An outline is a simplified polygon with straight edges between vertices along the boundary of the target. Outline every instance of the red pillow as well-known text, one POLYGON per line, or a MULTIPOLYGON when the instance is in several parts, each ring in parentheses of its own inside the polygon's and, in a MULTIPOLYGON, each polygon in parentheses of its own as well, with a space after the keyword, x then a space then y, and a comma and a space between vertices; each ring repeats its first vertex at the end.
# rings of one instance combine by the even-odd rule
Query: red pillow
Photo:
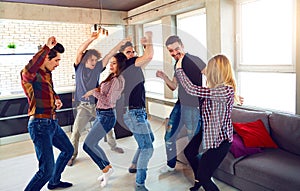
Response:
POLYGON ((253 122, 241 123, 233 123, 233 126, 237 133, 241 136, 246 147, 259 147, 274 148, 278 148, 277 144, 273 141, 265 127, 261 119, 258 120, 253 122))

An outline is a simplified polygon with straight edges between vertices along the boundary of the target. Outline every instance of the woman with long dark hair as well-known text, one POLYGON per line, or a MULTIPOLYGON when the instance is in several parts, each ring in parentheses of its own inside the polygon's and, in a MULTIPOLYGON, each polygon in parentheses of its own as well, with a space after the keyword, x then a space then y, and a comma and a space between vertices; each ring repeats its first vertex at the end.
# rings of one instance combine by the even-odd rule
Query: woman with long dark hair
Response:
POLYGON ((99 167, 103 174, 97 179, 101 181, 101 186, 104 187, 107 183, 109 178, 113 172, 113 169, 105 153, 98 143, 114 126, 116 122, 116 101, 119 99, 124 88, 124 84, 125 80, 121 74, 125 67, 126 56, 122 53, 117 53, 111 58, 110 65, 110 73, 108 77, 103 81, 101 83, 98 88, 92 89, 83 96, 88 98, 91 94, 98 99, 96 109, 96 118, 91 129, 84 142, 83 149, 92 159, 99 167))

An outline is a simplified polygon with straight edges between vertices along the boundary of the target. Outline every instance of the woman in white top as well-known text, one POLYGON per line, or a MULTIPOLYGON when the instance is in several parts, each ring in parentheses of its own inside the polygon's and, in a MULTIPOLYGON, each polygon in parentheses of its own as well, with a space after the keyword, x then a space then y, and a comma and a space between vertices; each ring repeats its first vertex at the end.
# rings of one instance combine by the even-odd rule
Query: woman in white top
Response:
POLYGON ((116 102, 121 96, 121 94, 124 88, 124 79, 121 73, 125 68, 125 61, 127 60, 126 56, 122 53, 116 53, 112 58, 110 62, 110 74, 98 87, 88 92, 83 96, 87 98, 92 95, 98 99, 96 107, 96 118, 94 122, 91 130, 87 136, 84 142, 83 149, 92 159, 99 167, 103 174, 97 179, 101 181, 101 186, 104 187, 107 183, 109 176, 113 173, 113 169, 106 155, 103 150, 98 144, 101 139, 113 128, 116 122, 116 109, 115 111, 116 102))

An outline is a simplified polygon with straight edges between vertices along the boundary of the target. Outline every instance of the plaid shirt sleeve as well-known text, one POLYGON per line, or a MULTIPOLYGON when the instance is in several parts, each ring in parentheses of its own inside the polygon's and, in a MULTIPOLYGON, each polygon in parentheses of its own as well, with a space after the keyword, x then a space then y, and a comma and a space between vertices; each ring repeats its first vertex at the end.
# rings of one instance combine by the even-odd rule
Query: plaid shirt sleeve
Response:
POLYGON ((176 73, 183 87, 187 93, 193 96, 197 96, 199 97, 213 99, 211 100, 226 102, 226 101, 231 93, 231 92, 228 91, 227 88, 208 88, 196 85, 194 85, 186 75, 183 70, 184 69, 178 68, 180 69, 176 69, 176 73))
POLYGON ((50 50, 45 44, 44 47, 38 52, 37 52, 25 67, 22 71, 21 74, 21 79, 25 82, 32 82, 35 80, 37 71, 38 71, 42 64, 43 64, 46 57, 50 50))

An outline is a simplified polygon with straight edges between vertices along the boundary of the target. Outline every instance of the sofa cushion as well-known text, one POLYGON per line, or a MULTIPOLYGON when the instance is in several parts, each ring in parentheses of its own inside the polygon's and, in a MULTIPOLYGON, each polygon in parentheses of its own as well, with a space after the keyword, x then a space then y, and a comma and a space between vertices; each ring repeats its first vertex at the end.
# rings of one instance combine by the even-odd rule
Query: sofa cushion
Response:
POLYGON ((246 147, 243 142, 243 141, 239 135, 238 134, 234 134, 233 136, 233 140, 232 144, 230 148, 230 151, 236 159, 237 158, 243 156, 255 154, 261 152, 262 152, 261 148, 257 147, 246 147))
POLYGON ((227 173, 234 175, 234 166, 236 163, 244 158, 244 156, 238 157, 240 158, 235 158, 231 152, 228 152, 227 154, 221 163, 218 168, 227 173))
POLYGON ((236 108, 234 108, 231 115, 232 122, 250 122, 255 121, 259 119, 261 119, 266 127, 268 132, 270 132, 270 128, 269 124, 268 117, 270 113, 271 112, 259 111, 255 111, 236 108))
POLYGON ((253 122, 241 123, 233 123, 233 126, 237 133, 241 136, 246 147, 262 147, 275 148, 279 148, 276 144, 272 139, 266 129, 261 119, 258 120, 253 122))
POLYGON ((246 157, 235 164, 235 175, 242 178, 254 183, 268 187, 271 190, 281 190, 298 191, 300 187, 300 178, 299 174, 300 170, 300 156, 287 152, 281 149, 264 149, 263 153, 260 153, 246 157))
POLYGON ((271 134, 275 142, 283 149, 290 152, 300 155, 300 116, 278 113, 272 113, 269 118, 271 129, 271 134))

